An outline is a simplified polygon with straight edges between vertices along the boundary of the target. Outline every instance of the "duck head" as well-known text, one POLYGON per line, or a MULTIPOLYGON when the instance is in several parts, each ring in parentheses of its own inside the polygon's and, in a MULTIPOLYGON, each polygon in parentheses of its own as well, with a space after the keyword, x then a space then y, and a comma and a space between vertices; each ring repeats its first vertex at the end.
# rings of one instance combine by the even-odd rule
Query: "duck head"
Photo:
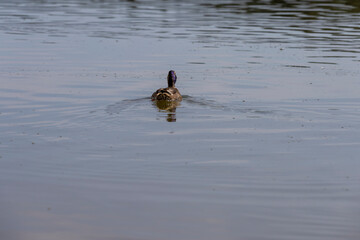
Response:
POLYGON ((175 71, 171 70, 170 70, 168 74, 167 80, 168 82, 168 87, 175 87, 175 85, 177 78, 175 71))

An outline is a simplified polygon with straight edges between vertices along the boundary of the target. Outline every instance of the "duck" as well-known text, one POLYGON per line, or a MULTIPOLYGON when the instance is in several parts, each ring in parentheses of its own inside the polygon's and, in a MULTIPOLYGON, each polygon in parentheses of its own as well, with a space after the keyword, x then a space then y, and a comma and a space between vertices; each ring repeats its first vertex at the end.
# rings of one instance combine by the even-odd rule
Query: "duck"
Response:
POLYGON ((151 97, 152 101, 164 101, 162 100, 169 101, 181 101, 182 99, 182 97, 179 91, 175 86, 175 85, 177 78, 176 74, 174 70, 170 70, 167 77, 168 87, 166 88, 160 88, 153 93, 151 97))

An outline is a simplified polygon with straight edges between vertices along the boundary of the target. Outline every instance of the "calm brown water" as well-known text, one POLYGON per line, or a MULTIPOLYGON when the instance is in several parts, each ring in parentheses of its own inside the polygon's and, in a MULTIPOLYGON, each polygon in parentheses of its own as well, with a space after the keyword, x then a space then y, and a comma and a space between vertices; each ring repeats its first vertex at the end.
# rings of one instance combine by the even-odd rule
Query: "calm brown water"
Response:
POLYGON ((240 239, 313 240, 359 240, 360 233, 360 4, 356 1, 196 1, 30 1, 16 0, 0 5, 0 240, 110 239, 131 240, 236 240, 240 239), (165 85, 167 72, 171 69, 177 70, 178 86, 185 99, 179 105, 160 110, 149 98, 154 90, 165 85))

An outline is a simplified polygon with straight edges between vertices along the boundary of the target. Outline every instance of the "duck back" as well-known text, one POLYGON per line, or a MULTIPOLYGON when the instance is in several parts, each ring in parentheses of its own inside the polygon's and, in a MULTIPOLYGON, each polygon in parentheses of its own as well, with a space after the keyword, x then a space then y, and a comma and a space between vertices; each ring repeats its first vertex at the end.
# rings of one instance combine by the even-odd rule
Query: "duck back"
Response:
POLYGON ((158 101, 165 100, 170 101, 174 100, 181 101, 182 99, 182 97, 178 89, 174 87, 169 87, 167 88, 161 88, 156 91, 152 94, 152 100, 156 100, 158 101))

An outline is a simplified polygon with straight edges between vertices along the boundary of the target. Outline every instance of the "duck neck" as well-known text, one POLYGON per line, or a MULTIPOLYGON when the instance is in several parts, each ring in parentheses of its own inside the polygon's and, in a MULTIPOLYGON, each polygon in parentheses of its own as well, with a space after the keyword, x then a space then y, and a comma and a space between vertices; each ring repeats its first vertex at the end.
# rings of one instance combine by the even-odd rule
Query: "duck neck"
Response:
POLYGON ((171 88, 175 87, 175 85, 173 81, 171 80, 173 79, 168 78, 168 87, 171 88))

